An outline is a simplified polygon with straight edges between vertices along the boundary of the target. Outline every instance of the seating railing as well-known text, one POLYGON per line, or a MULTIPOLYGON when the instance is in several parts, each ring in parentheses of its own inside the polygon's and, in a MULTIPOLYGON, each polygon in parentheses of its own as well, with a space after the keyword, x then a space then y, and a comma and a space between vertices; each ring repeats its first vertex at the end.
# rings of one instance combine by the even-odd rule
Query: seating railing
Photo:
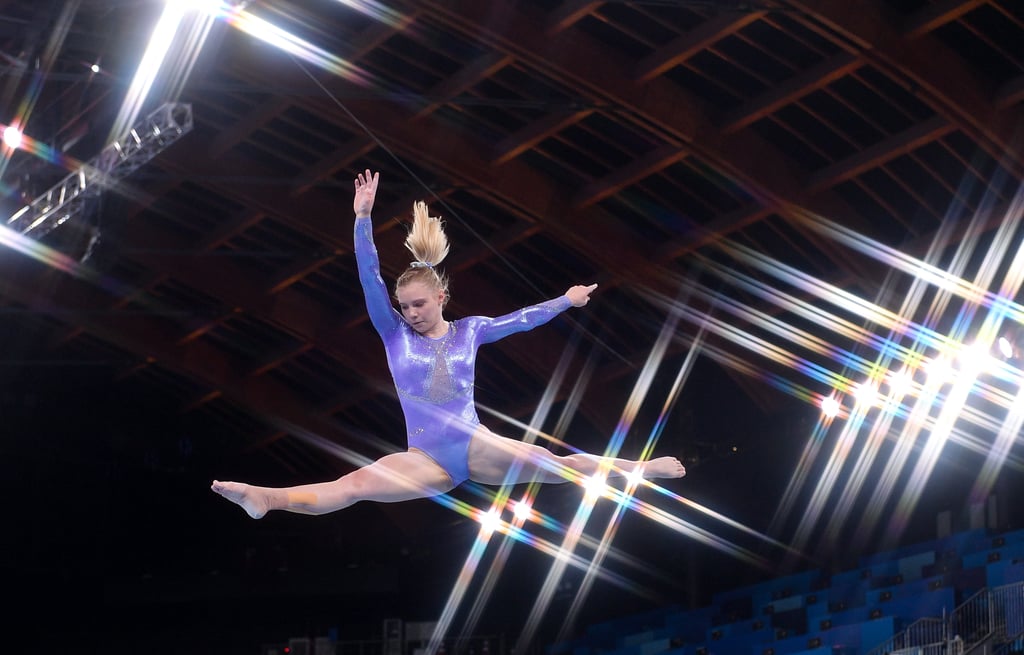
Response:
POLYGON ((1008 585, 981 590, 966 600, 949 614, 939 618, 928 617, 919 619, 900 632, 867 651, 867 655, 968 655, 973 652, 991 652, 991 647, 1000 648, 1019 639, 1024 629, 1024 581, 1008 585))

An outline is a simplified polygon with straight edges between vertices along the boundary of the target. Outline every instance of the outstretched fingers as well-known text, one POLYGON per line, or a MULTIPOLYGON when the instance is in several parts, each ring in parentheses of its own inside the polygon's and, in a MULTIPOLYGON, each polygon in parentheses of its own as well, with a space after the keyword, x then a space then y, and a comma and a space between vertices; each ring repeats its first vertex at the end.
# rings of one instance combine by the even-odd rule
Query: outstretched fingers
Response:
POLYGON ((364 173, 359 173, 354 181, 354 195, 353 208, 357 216, 368 216, 372 210, 379 179, 379 172, 372 173, 368 168, 364 173))

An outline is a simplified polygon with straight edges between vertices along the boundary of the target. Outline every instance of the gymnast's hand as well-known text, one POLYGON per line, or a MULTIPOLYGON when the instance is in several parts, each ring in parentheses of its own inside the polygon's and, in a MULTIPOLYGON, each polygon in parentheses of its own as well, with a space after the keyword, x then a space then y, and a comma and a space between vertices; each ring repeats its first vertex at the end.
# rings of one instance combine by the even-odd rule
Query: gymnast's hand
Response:
POLYGON ((360 173, 354 181, 355 192, 353 206, 356 217, 363 217, 370 216, 373 208, 378 183, 379 171, 372 174, 368 168, 364 173, 360 173))
POLYGON ((569 299, 574 307, 580 307, 584 306, 589 302, 591 293, 599 286, 595 283, 587 286, 581 285, 576 285, 570 288, 565 294, 569 299))

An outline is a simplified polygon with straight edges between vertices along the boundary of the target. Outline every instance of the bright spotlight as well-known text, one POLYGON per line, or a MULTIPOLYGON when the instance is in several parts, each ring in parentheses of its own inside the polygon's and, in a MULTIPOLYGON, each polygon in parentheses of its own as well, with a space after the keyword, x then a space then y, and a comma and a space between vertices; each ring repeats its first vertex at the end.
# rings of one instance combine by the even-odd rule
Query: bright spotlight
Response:
POLYGON ((995 362, 987 346, 980 342, 976 342, 960 350, 958 357, 961 371, 972 376, 976 376, 984 372, 989 372, 995 368, 995 362))
POLYGON ((628 485, 633 486, 640 486, 643 482, 642 468, 639 466, 634 469, 625 473, 625 477, 628 485))
POLYGON ((829 418, 833 418, 839 414, 840 404, 834 396, 827 396, 821 400, 820 406, 824 415, 829 418))
POLYGON ((500 527, 501 521, 499 511, 492 509, 485 513, 481 513, 479 519, 483 531, 487 533, 492 533, 500 527))
POLYGON ((912 376, 905 370, 900 371, 894 371, 889 374, 888 379, 888 384, 890 388, 890 393, 893 398, 898 399, 905 395, 909 391, 913 381, 912 376))
POLYGON ((1014 356, 1014 351, 1013 346, 1008 338, 1003 336, 998 339, 998 347, 1000 352, 1004 358, 1009 359, 1014 356))
POLYGON ((933 386, 940 386, 951 380, 954 376, 954 370, 949 360, 944 357, 937 357, 929 362, 924 368, 929 379, 928 383, 933 386))
POLYGON ((857 384, 853 391, 853 394, 856 399, 858 404, 866 406, 872 406, 876 402, 877 396, 877 391, 874 385, 867 382, 857 384))
POLYGON ((525 499, 523 499, 515 503, 513 507, 513 513, 516 518, 522 521, 529 520, 532 515, 532 509, 529 502, 525 499))
POLYGON ((600 474, 596 474, 587 478, 583 482, 583 486, 586 491, 586 496, 592 499, 598 498, 604 495, 607 491, 606 482, 607 479, 605 475, 600 474))
POLYGON ((99 65, 97 64, 93 64, 90 66, 90 70, 94 73, 99 73, 101 69, 99 65))
POLYGON ((11 125, 4 128, 3 133, 3 141, 10 149, 16 149, 21 145, 23 138, 22 132, 15 126, 11 125))

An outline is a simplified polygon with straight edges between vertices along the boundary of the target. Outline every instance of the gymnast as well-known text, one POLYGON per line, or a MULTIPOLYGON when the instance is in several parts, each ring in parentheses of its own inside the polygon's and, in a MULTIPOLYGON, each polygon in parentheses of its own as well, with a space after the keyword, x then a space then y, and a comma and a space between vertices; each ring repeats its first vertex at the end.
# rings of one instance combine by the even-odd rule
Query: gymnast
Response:
POLYGON ((380 174, 367 170, 354 180, 355 255, 370 321, 383 340, 390 369, 406 421, 408 450, 385 456, 334 481, 283 488, 269 488, 235 482, 213 481, 212 490, 242 507, 252 518, 262 518, 270 509, 317 515, 340 510, 360 501, 396 502, 427 497, 448 492, 466 480, 493 485, 533 481, 561 484, 577 475, 589 476, 601 471, 616 478, 637 471, 645 478, 679 478, 686 474, 683 466, 675 457, 660 457, 644 462, 579 453, 559 457, 544 447, 497 435, 481 424, 473 401, 475 360, 479 346, 542 325, 569 308, 586 306, 597 284, 572 286, 561 296, 495 319, 475 316, 447 321, 442 314, 448 300, 447 277, 437 269, 450 248, 440 218, 430 217, 423 201, 414 204, 413 222, 405 244, 415 259, 396 282, 395 295, 400 312, 394 309, 380 271, 370 215, 374 204, 380 174))

